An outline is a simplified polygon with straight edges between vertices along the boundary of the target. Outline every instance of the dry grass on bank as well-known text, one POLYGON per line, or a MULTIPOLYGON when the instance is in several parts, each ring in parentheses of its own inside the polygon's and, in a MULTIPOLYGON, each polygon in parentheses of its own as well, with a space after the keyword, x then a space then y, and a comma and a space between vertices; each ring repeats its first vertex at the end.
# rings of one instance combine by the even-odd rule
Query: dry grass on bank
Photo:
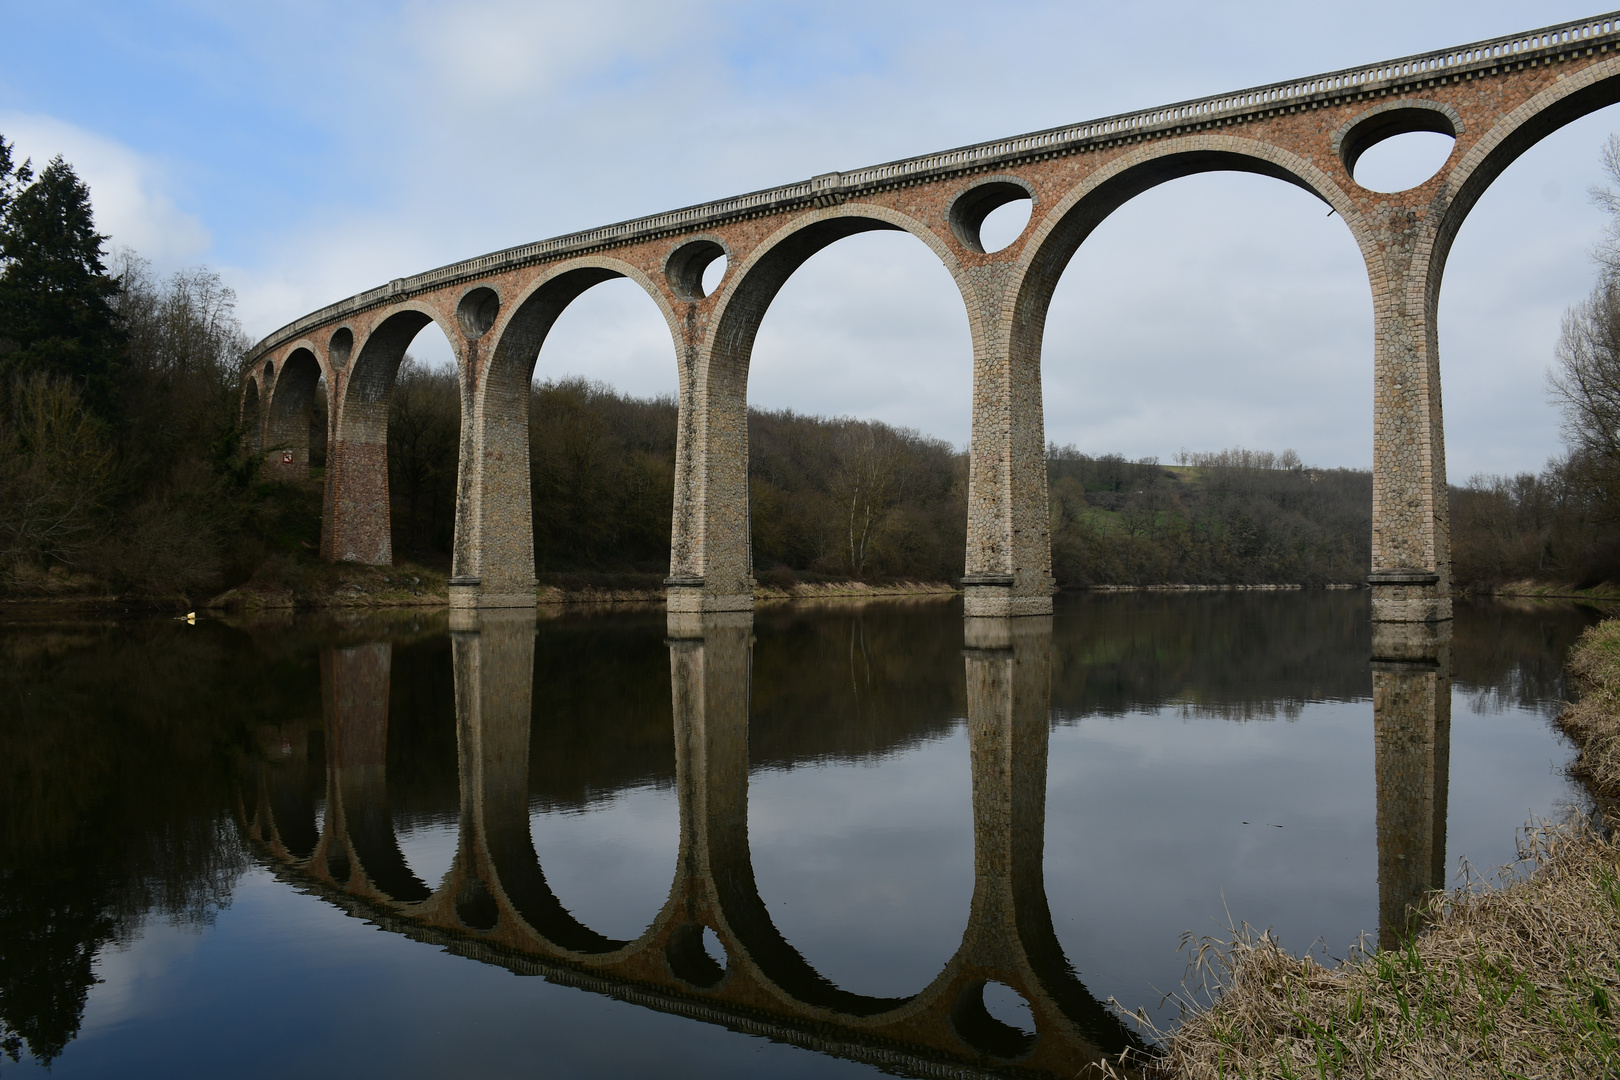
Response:
POLYGON ((1620 1077, 1620 846, 1586 826, 1546 825, 1528 830, 1523 852, 1532 872, 1491 888, 1481 887, 1438 895, 1429 912, 1429 928, 1397 951, 1358 951, 1335 969, 1289 955, 1270 937, 1245 928, 1230 945, 1204 941, 1195 960, 1203 1001, 1162 1044, 1163 1054, 1143 1071, 1149 1078, 1297 1078, 1620 1077))
POLYGON ((207 609, 247 612, 308 608, 444 607, 449 602, 446 575, 430 568, 406 563, 386 567, 344 562, 332 563, 299 560, 279 555, 267 559, 247 582, 213 598, 204 605, 207 609))
POLYGON ((1581 750, 1571 770, 1600 795, 1620 796, 1620 620, 1609 619, 1587 630, 1570 653, 1569 668, 1584 684, 1581 699, 1563 712, 1558 721, 1581 750))

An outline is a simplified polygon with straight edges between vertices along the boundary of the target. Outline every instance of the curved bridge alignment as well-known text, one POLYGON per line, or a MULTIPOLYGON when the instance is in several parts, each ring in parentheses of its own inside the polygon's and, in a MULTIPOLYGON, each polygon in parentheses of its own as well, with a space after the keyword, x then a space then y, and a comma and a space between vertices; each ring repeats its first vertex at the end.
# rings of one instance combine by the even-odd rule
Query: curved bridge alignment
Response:
POLYGON ((583 291, 611 277, 633 278, 659 305, 670 328, 678 370, 680 413, 668 602, 674 612, 740 611, 752 608, 747 488, 746 388, 753 339, 773 297, 790 275, 816 251, 858 231, 907 231, 929 247, 954 276, 969 316, 974 358, 965 589, 968 616, 1049 614, 1051 584, 1040 360, 1046 311, 1060 275, 1091 231, 1114 210, 1149 188, 1192 173, 1233 169, 1271 176, 1313 192, 1341 216, 1363 253, 1374 301, 1373 615, 1383 622, 1441 622, 1450 618, 1451 568, 1436 313, 1446 256, 1462 222, 1489 184, 1528 147, 1563 124, 1620 99, 1620 14, 1607 16, 845 172, 499 251, 393 282, 309 314, 268 336, 253 352, 243 399, 273 466, 284 475, 307 475, 307 444, 297 443, 316 369, 328 379, 330 406, 323 554, 332 559, 390 562, 386 459, 387 401, 403 351, 420 328, 435 322, 452 342, 462 383, 463 419, 451 604, 459 608, 533 605, 535 592, 528 466, 528 388, 539 351, 555 318, 583 291), (1384 195, 1358 186, 1351 175, 1358 156, 1381 140, 1417 129, 1455 135, 1454 151, 1435 177, 1407 191, 1384 195), (1021 237, 999 252, 984 253, 977 228, 994 206, 1019 197, 1033 200, 1031 219, 1021 237), (728 270, 712 294, 702 292, 702 269, 723 254, 728 270))

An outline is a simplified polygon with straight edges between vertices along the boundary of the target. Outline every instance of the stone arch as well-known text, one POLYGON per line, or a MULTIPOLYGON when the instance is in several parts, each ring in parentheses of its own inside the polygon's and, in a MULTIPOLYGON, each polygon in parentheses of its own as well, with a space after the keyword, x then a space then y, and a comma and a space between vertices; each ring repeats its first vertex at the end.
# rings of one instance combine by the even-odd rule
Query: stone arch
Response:
POLYGON ((1018 265, 1018 286, 1006 309, 1014 340, 1025 345, 1033 332, 1037 350, 1051 296, 1062 273, 1087 237, 1114 212, 1141 193, 1176 179, 1205 172, 1234 171, 1270 176, 1303 189, 1321 199, 1345 221, 1366 259, 1376 252, 1357 205, 1336 180, 1309 161, 1273 145, 1230 135, 1194 135, 1145 145, 1097 171, 1052 207, 1032 232, 1018 265))
POLYGON ((301 343, 287 355, 269 395, 264 427, 264 447, 267 469, 270 474, 284 480, 301 480, 308 478, 310 426, 316 386, 322 375, 322 367, 311 349, 301 343))
POLYGON ((1046 319, 1052 296, 1067 265, 1091 232, 1113 212, 1144 191, 1185 176, 1212 171, 1252 172, 1282 180, 1313 193, 1338 212, 1353 233, 1365 260, 1373 250, 1358 207, 1336 181, 1310 162, 1270 144, 1229 135, 1199 134, 1144 144, 1097 170, 1048 208, 1027 232, 1004 289, 985 299, 987 324, 995 327, 995 337, 976 347, 974 427, 969 467, 969 525, 965 609, 967 615, 1035 615, 1051 613, 1051 553, 1041 361, 1046 319))
POLYGON ((240 406, 240 422, 244 430, 243 438, 250 453, 258 453, 262 446, 262 424, 263 420, 258 377, 250 372, 244 380, 240 406))
POLYGON ((1595 111, 1620 102, 1620 56, 1594 65, 1574 76, 1557 81, 1496 122, 1464 154, 1446 179, 1446 207, 1436 230, 1433 249, 1428 259, 1426 289, 1428 296, 1437 300, 1446 260, 1462 224, 1487 189, 1519 157, 1553 132, 1595 111))
POLYGON ((546 271, 519 294, 499 298, 500 310, 477 342, 467 338, 468 361, 464 364, 462 448, 451 600, 454 607, 532 606, 535 602, 534 544, 529 465, 529 399, 534 369, 546 337, 567 306, 593 286, 619 277, 634 280, 657 304, 679 347, 681 324, 666 296, 643 271, 624 261, 603 256, 567 260, 546 271))
POLYGON ((381 312, 364 338, 352 345, 352 359, 345 377, 332 393, 325 501, 325 526, 322 532, 322 555, 330 561, 346 560, 378 565, 392 564, 391 532, 387 464, 387 427, 389 400, 397 371, 412 340, 430 323, 438 325, 453 345, 461 338, 440 312, 430 305, 413 299, 381 312))
POLYGON ((669 605, 675 611, 752 610, 752 597, 747 478, 747 385, 753 345, 766 311, 792 274, 815 254, 849 235, 881 230, 906 232, 918 238, 939 258, 963 295, 976 357, 984 334, 984 315, 955 253, 933 229, 912 216, 875 204, 850 202, 797 216, 754 248, 739 265, 732 266, 714 298, 707 336, 689 375, 683 371, 681 437, 676 471, 677 513, 672 547, 669 605))

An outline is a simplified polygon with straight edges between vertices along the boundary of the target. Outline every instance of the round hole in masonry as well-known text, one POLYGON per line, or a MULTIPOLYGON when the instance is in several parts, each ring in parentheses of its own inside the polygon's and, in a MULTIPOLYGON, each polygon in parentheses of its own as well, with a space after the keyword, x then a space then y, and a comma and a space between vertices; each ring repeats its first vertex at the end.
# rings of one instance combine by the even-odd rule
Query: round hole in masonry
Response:
POLYGON ((455 903, 457 917, 470 929, 486 932, 495 928, 499 921, 499 911, 497 903, 481 879, 473 875, 468 875, 458 891, 455 903))
POLYGON ((948 222, 953 233, 963 246, 974 252, 990 252, 1002 249, 1016 240, 1026 229, 1033 210, 1033 193, 1024 183, 1006 179, 995 179, 978 184, 961 193, 953 203, 948 214, 948 222))
POLYGON ((705 296, 712 295, 719 286, 728 268, 728 259, 723 254, 708 265, 704 270, 701 281, 701 287, 705 296))
POLYGON ((695 239, 682 244, 671 253, 665 264, 666 279, 678 298, 688 302, 695 302, 704 298, 721 281, 727 266, 726 251, 718 242, 706 239, 695 239))
POLYGON ((483 336, 493 327, 500 310, 499 298, 493 289, 480 286, 469 291, 458 304, 456 312, 458 323, 467 338, 474 340, 483 336))
POLYGON ((1386 140, 1369 149, 1358 162, 1353 176, 1358 185, 1373 191, 1388 193, 1403 191, 1420 185, 1436 174, 1450 156, 1455 141, 1452 137, 1436 133, 1413 132, 1386 140))
POLYGON ((1344 165, 1358 185, 1369 190, 1385 193, 1403 191, 1420 185, 1435 175, 1453 152, 1457 130, 1450 113, 1440 108, 1421 104, 1376 110, 1355 123, 1339 140, 1339 149, 1344 165))
POLYGON ((1010 987, 998 982, 980 981, 965 986, 952 1007, 951 1022, 958 1036, 969 1045, 983 1053, 1005 1060, 1023 1057, 1033 1050, 1037 1040, 1032 1011, 1024 998, 1010 987))
POLYGON ((980 225, 980 242, 986 252, 999 251, 1013 243, 1025 231, 1032 214, 1033 202, 1026 198, 1004 204, 991 211, 980 225))
POLYGON ((679 927, 672 933, 666 948, 666 956, 672 973, 691 985, 706 989, 716 986, 724 979, 728 965, 725 951, 712 929, 702 924, 688 923, 679 927))
POLYGON ((335 331, 331 337, 328 345, 329 359, 334 366, 341 368, 346 366, 351 356, 354 340, 353 331, 347 327, 342 327, 335 331))

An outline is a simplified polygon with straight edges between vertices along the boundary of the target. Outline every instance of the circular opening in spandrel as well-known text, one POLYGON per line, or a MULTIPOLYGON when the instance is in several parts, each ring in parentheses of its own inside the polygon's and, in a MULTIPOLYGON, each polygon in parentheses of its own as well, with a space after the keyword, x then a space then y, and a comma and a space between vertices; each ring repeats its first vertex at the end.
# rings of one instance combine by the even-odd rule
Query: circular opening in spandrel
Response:
POLYGON ((1026 1000, 1016 991, 999 981, 974 982, 964 987, 952 1008, 951 1021, 959 1037, 980 1052, 1005 1060, 1023 1057, 1033 1050, 1037 1039, 1032 1011, 1026 1000))
POLYGON ((1434 176, 1453 152, 1457 131, 1450 114, 1440 109, 1419 105, 1378 110, 1358 122, 1344 135, 1340 143, 1340 152, 1345 166, 1357 184, 1365 189, 1382 193, 1393 193, 1419 186, 1434 176))
POLYGON ((682 300, 694 303, 709 295, 722 280, 728 264, 726 251, 718 242, 706 239, 696 239, 681 245, 672 252, 665 264, 666 278, 672 290, 682 300))
POLYGON ((1027 227, 1033 211, 1033 194, 1024 184, 1010 180, 991 180, 970 188, 959 195, 948 212, 948 222, 953 233, 962 245, 972 251, 986 253, 1001 250, 1017 240, 1027 227))
POLYGON ((480 338, 493 327, 500 310, 499 297, 492 288, 479 287, 470 291, 462 298, 457 307, 457 319, 464 334, 470 339, 480 338))

